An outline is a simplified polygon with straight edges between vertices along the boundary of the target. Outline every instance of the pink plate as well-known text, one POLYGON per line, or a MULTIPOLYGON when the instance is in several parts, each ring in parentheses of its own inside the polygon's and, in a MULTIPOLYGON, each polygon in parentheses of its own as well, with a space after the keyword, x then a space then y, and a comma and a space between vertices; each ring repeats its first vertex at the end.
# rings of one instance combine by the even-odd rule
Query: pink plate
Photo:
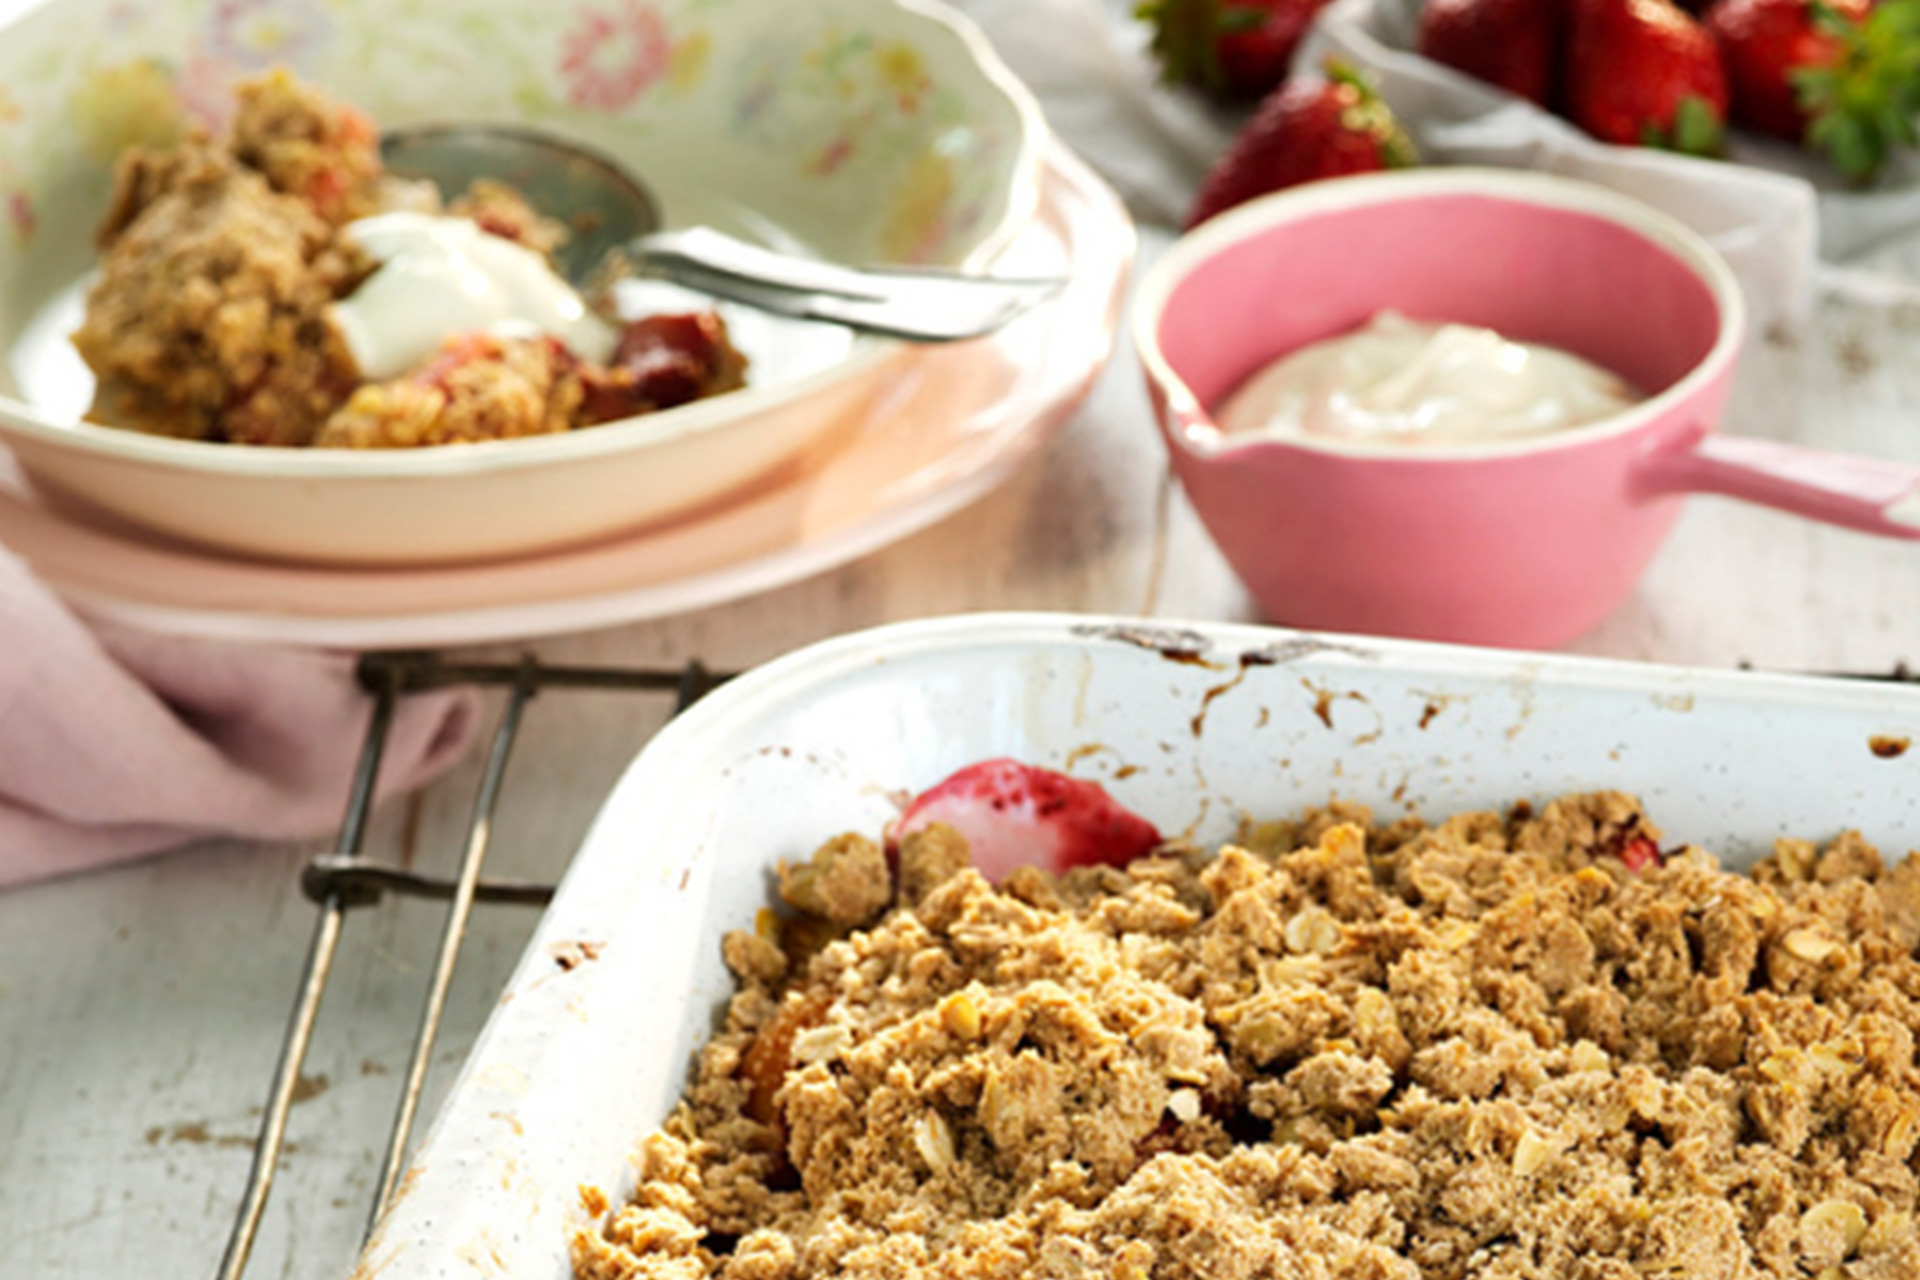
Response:
POLYGON ((585 630, 710 606, 798 580, 857 558, 951 514, 1004 480, 1049 441, 1080 401, 1110 354, 1137 237, 1119 198, 1057 143, 1050 149, 1041 209, 997 266, 1011 274, 1065 274, 1072 282, 1057 298, 990 338, 917 352, 901 364, 898 384, 792 464, 747 494, 674 523, 556 553, 474 565, 409 569, 334 569, 246 560, 89 523, 36 501, 0 455, 0 543, 21 556, 66 599, 96 616, 151 629, 206 636, 360 648, 470 643, 585 630))

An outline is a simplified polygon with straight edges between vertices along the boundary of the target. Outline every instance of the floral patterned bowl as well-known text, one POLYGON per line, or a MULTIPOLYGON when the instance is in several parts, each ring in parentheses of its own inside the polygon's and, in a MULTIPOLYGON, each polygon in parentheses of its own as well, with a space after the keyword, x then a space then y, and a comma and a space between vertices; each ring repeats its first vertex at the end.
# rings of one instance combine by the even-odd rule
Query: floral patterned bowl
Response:
POLYGON ((333 563, 411 563, 494 557, 584 541, 713 501, 779 466, 879 390, 906 347, 825 327, 726 311, 753 364, 747 389, 665 412, 556 436, 416 450, 365 452, 263 448, 164 439, 83 421, 92 379, 69 345, 116 156, 130 144, 167 142, 193 124, 218 125, 238 80, 280 64, 368 112, 381 126, 456 120, 516 123, 571 137, 628 164, 656 190, 668 225, 702 223, 828 260, 984 269, 1016 237, 1036 205, 1046 138, 1038 108, 968 21, 928 0, 581 0, 532 7, 509 0, 181 0, 162 6, 116 0, 48 0, 0 29, 0 437, 41 496, 191 542, 258 556, 333 563))

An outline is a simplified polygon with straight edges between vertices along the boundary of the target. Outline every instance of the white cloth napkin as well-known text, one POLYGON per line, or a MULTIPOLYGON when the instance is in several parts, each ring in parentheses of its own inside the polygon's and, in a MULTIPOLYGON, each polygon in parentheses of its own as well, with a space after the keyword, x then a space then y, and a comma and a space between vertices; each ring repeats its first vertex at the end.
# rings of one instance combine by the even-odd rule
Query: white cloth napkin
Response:
MULTIPOLYGON (((213 642, 89 626, 47 590, 18 558, 0 549, 0 887, 76 872, 206 837, 232 835, 258 839, 304 838, 330 833, 339 823, 372 704, 355 682, 352 655, 213 642)), ((399 706, 383 761, 381 795, 393 794, 427 782, 462 755, 473 734, 477 701, 465 690, 408 695, 399 706)))
POLYGON ((1132 0, 957 0, 957 6, 982 27, 1005 62, 1038 96, 1054 131, 1115 187, 1138 222, 1164 228, 1177 228, 1206 168, 1232 137, 1235 119, 1228 113, 1211 111, 1196 95, 1158 90, 1155 67, 1147 48, 1148 28, 1132 15, 1132 0))

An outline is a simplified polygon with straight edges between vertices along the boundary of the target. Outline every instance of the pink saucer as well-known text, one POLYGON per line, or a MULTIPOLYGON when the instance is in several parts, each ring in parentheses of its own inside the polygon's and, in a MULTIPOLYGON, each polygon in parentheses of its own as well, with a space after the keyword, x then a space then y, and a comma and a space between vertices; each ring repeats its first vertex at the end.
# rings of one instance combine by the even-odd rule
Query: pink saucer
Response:
POLYGON ((987 493, 1048 442, 1080 402, 1111 352, 1137 236, 1115 193, 1057 142, 1050 148, 1040 210, 999 266, 1012 274, 1065 274, 1071 282, 1060 295, 991 338, 917 352, 901 363, 898 383, 787 468, 747 495, 676 522, 566 551, 479 565, 398 569, 337 569, 246 560, 96 525, 37 501, 0 458, 0 543, 21 556, 63 597, 95 616, 150 629, 206 636, 361 648, 474 643, 592 629, 710 606, 798 580, 840 565, 932 524, 987 493))

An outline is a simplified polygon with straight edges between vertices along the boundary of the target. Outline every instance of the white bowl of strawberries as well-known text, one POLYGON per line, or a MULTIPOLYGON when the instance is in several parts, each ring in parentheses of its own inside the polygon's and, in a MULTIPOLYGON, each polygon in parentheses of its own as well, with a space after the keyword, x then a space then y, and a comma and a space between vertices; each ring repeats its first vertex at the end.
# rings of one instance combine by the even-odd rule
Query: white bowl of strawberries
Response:
POLYGON ((1707 157, 1785 164, 1824 187, 1857 189, 1913 173, 1920 115, 1920 0, 1441 0, 1342 0, 1327 7, 1299 58, 1314 63, 1330 53, 1358 64, 1366 73, 1426 71, 1417 98, 1407 85, 1382 85, 1397 108, 1405 95, 1411 124, 1455 124, 1518 98, 1605 143, 1707 157), (1483 96, 1462 96, 1469 84, 1483 96))
POLYGON ((1920 0, 1846 0, 1817 7, 1804 0, 1610 0, 1332 0, 1298 50, 1295 70, 1317 67, 1331 56, 1355 68, 1393 109, 1427 161, 1546 169, 1600 181, 1659 205, 1705 233, 1734 263, 1758 303, 1781 291, 1782 270, 1750 274, 1741 259, 1758 253, 1846 263, 1904 230, 1913 230, 1912 274, 1920 278, 1920 158, 1914 126, 1920 114, 1920 0))
MULTIPOLYGON (((1810 0, 1683 0, 1592 0, 1189 0, 1155 0, 1138 11, 1154 22, 1152 47, 1163 78, 1223 102, 1212 171, 1184 213, 1189 226, 1234 203, 1301 181, 1411 163, 1542 170, 1596 182, 1652 204, 1703 234, 1733 267, 1750 301, 1756 329, 1792 329, 1805 320, 1830 263, 1850 263, 1920 278, 1920 160, 1911 125, 1920 97, 1920 0, 1851 0, 1817 11, 1810 0), (1256 69, 1248 50, 1278 48, 1304 5, 1314 11, 1281 76, 1269 60, 1256 69), (1825 112, 1799 102, 1802 81, 1810 99, 1840 100, 1847 109, 1825 112), (1196 9, 1215 15, 1202 42, 1190 24, 1196 9), (1252 68, 1279 86, 1253 96, 1252 68)), ((1181 87, 1163 96, 1173 110, 1196 100, 1181 87)))
MULTIPOLYGON (((1321 77, 1331 61, 1346 67, 1387 106, 1425 164, 1528 169, 1584 178, 1642 200, 1687 223, 1728 260, 1748 297, 1755 329, 1794 329, 1809 317, 1816 286, 1836 263, 1920 278, 1920 155, 1903 129, 1920 95, 1906 73, 1888 76, 1887 110, 1876 129, 1885 157, 1871 178, 1856 177, 1811 146, 1747 126, 1733 87, 1747 78, 1704 20, 1679 9, 1674 0, 1563 0, 1522 39, 1516 14, 1540 11, 1538 0, 1330 0, 1298 48, 1292 61, 1293 79, 1321 77), (1421 53, 1421 47, 1472 67, 1464 70, 1421 53), (1682 143, 1709 155, 1670 149, 1682 143)), ((1861 30, 1900 58, 1917 37, 1919 0, 1885 0, 1861 30)), ((1862 134, 1834 118, 1801 135, 1858 151, 1862 134)), ((1714 25, 1739 27, 1738 15, 1781 0, 1705 0, 1717 8, 1714 25)))
POLYGON ((1571 0, 1418 0, 1413 46, 1418 54, 1558 113, 1601 141, 1714 157, 1728 154, 1728 128, 1794 145, 1818 157, 1840 183, 1872 183, 1893 156, 1916 141, 1914 122, 1920 111, 1920 3, 1909 0, 1717 0, 1571 0))

